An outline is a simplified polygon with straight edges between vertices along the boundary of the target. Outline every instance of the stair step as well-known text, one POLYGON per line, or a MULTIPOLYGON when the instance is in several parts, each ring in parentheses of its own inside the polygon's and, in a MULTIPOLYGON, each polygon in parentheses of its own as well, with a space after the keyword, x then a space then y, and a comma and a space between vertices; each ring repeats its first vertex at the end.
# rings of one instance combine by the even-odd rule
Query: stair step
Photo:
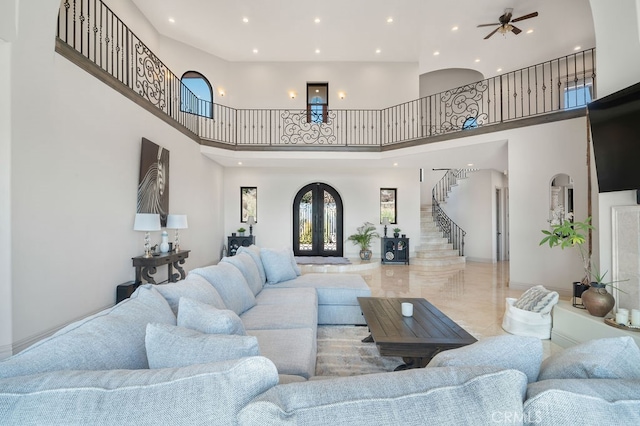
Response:
POLYGON ((415 257, 411 259, 411 264, 418 266, 426 266, 433 267, 455 265, 459 265, 466 264, 466 259, 462 256, 449 256, 451 257, 446 257, 434 259, 422 258, 415 257))
POLYGON ((450 243, 444 242, 440 242, 442 243, 424 243, 420 244, 416 247, 416 251, 442 250, 452 250, 454 246, 450 243))
POLYGON ((442 249, 440 250, 418 250, 414 253, 416 258, 435 258, 446 257, 459 256, 458 250, 450 249, 442 249))

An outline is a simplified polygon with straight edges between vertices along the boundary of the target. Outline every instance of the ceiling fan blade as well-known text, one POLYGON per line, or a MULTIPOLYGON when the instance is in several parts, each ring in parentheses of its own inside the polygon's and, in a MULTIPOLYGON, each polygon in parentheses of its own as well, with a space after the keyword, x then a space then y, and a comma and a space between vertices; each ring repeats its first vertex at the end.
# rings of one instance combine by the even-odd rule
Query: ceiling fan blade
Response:
POLYGON ((528 14, 512 20, 511 22, 516 22, 531 18, 538 16, 538 12, 535 12, 528 14))
POLYGON ((479 27, 493 26, 502 25, 499 23, 492 23, 490 24, 483 24, 476 26, 479 27))
POLYGON ((500 27, 499 27, 495 29, 485 37, 484 38, 485 40, 489 38, 497 32, 500 27))
POLYGON ((521 31, 520 29, 512 25, 511 24, 512 29, 511 27, 511 32, 516 35, 517 35, 522 32, 521 31))

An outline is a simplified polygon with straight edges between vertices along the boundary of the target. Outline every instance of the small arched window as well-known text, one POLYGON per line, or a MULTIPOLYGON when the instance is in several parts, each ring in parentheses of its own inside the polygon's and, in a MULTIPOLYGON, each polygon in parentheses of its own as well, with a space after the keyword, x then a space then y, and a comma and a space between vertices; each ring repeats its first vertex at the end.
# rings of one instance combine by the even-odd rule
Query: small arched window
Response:
POLYGON ((201 74, 195 71, 186 71, 181 78, 181 111, 209 118, 213 118, 213 92, 212 87, 208 80, 201 74))

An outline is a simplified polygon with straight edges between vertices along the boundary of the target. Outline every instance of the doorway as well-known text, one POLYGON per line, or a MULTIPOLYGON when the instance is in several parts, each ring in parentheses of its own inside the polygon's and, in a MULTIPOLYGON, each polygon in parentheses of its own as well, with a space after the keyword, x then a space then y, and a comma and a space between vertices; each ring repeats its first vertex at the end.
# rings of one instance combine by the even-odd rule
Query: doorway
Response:
POLYGON ((508 207, 509 199, 508 187, 496 188, 495 198, 496 202, 496 217, 496 261, 505 261, 509 260, 509 234, 508 207))
POLYGON ((332 187, 324 183, 312 183, 302 188, 295 196, 293 206, 293 248, 295 256, 334 256, 339 257, 343 256, 343 250, 342 201, 337 191, 332 187))

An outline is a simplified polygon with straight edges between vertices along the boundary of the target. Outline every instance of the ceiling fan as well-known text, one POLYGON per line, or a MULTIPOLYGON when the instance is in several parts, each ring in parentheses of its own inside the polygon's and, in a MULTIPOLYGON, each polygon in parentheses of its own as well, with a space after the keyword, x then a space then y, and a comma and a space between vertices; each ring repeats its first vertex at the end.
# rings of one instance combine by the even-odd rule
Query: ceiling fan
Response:
POLYGON ((504 35, 508 32, 511 32, 516 35, 522 31, 518 28, 511 24, 520 21, 538 16, 538 12, 534 12, 511 20, 513 9, 511 8, 506 8, 504 14, 499 17, 499 23, 483 24, 477 26, 481 27, 498 25, 498 27, 490 33, 484 38, 485 40, 489 38, 497 32, 499 32, 504 35))

